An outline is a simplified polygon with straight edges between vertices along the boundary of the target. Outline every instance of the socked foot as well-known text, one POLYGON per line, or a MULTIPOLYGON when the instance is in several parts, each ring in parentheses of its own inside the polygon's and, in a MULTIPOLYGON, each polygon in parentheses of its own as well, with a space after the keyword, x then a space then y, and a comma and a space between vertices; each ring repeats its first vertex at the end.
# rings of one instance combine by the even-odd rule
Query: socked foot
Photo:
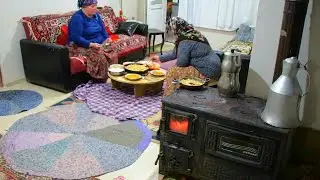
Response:
POLYGON ((107 79, 98 79, 94 78, 91 80, 95 83, 106 83, 107 81, 107 79))

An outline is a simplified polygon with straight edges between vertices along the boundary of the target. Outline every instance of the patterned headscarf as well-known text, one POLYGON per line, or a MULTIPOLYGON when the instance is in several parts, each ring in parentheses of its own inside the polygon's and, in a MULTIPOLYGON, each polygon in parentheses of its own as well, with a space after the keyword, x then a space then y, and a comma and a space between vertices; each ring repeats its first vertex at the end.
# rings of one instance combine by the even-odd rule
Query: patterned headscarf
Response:
POLYGON ((79 8, 87 6, 94 4, 97 4, 98 3, 97 0, 78 0, 78 6, 79 8))
POLYGON ((183 19, 178 17, 172 17, 169 21, 169 27, 174 34, 178 37, 176 41, 176 45, 177 47, 179 43, 184 40, 190 40, 204 43, 209 45, 209 44, 207 40, 199 31, 195 30, 193 26, 183 19))

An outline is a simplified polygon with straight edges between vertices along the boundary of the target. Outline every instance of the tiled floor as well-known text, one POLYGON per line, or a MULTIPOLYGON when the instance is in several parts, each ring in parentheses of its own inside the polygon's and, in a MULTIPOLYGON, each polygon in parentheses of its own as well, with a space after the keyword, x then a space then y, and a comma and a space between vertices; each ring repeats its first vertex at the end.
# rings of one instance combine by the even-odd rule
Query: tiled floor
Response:
MULTIPOLYGON (((154 165, 154 163, 158 155, 159 151, 159 144, 152 142, 139 159, 132 165, 128 167, 118 171, 101 176, 99 179, 104 180, 112 180, 119 176, 124 176, 126 180, 157 180, 161 178, 158 174, 158 166, 154 165)), ((1 88, 0 87, 0 91, 11 90, 17 90, 15 89, 24 90, 32 90, 37 92, 41 94, 44 98, 42 103, 37 107, 29 111, 25 112, 15 115, 10 116, 0 117, 0 134, 4 134, 7 129, 16 121, 26 116, 45 110, 49 107, 62 100, 70 96, 70 94, 66 94, 62 93, 42 87, 31 84, 25 81, 21 81, 9 87, 1 88)))

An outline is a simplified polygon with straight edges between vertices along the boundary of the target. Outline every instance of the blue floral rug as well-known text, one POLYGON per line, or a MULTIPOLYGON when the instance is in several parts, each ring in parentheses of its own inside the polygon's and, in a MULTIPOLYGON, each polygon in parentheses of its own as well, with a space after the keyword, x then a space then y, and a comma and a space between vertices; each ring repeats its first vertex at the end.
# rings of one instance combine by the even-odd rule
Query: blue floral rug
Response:
POLYGON ((34 91, 26 90, 12 90, 8 91, 0 91, 0 116, 5 116, 17 114, 22 112, 27 111, 36 107, 40 104, 42 103, 43 99, 42 95, 34 91))

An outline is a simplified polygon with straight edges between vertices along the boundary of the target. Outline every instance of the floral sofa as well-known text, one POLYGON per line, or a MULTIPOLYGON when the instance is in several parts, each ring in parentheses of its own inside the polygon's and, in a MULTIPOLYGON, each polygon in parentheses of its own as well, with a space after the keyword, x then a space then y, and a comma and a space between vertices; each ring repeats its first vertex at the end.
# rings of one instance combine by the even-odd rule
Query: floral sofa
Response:
MULTIPOLYGON (((28 82, 56 90, 63 92, 70 92, 78 85, 86 82, 92 78, 86 73, 86 57, 72 53, 72 46, 61 44, 61 37, 64 31, 62 27, 67 27, 69 20, 74 12, 69 12, 64 14, 58 14, 42 15, 31 17, 23 17, 21 20, 26 34, 26 38, 21 40, 20 44, 23 63, 26 78, 28 82)), ((144 24, 140 24, 132 36, 121 34, 117 34, 117 29, 120 23, 127 23, 119 21, 111 7, 107 6, 99 9, 99 12, 105 24, 106 29, 109 35, 112 37, 116 36, 112 44, 113 49, 117 51, 119 60, 120 62, 127 61, 135 61, 144 58, 146 53, 147 38, 148 32, 148 26, 144 24)))

